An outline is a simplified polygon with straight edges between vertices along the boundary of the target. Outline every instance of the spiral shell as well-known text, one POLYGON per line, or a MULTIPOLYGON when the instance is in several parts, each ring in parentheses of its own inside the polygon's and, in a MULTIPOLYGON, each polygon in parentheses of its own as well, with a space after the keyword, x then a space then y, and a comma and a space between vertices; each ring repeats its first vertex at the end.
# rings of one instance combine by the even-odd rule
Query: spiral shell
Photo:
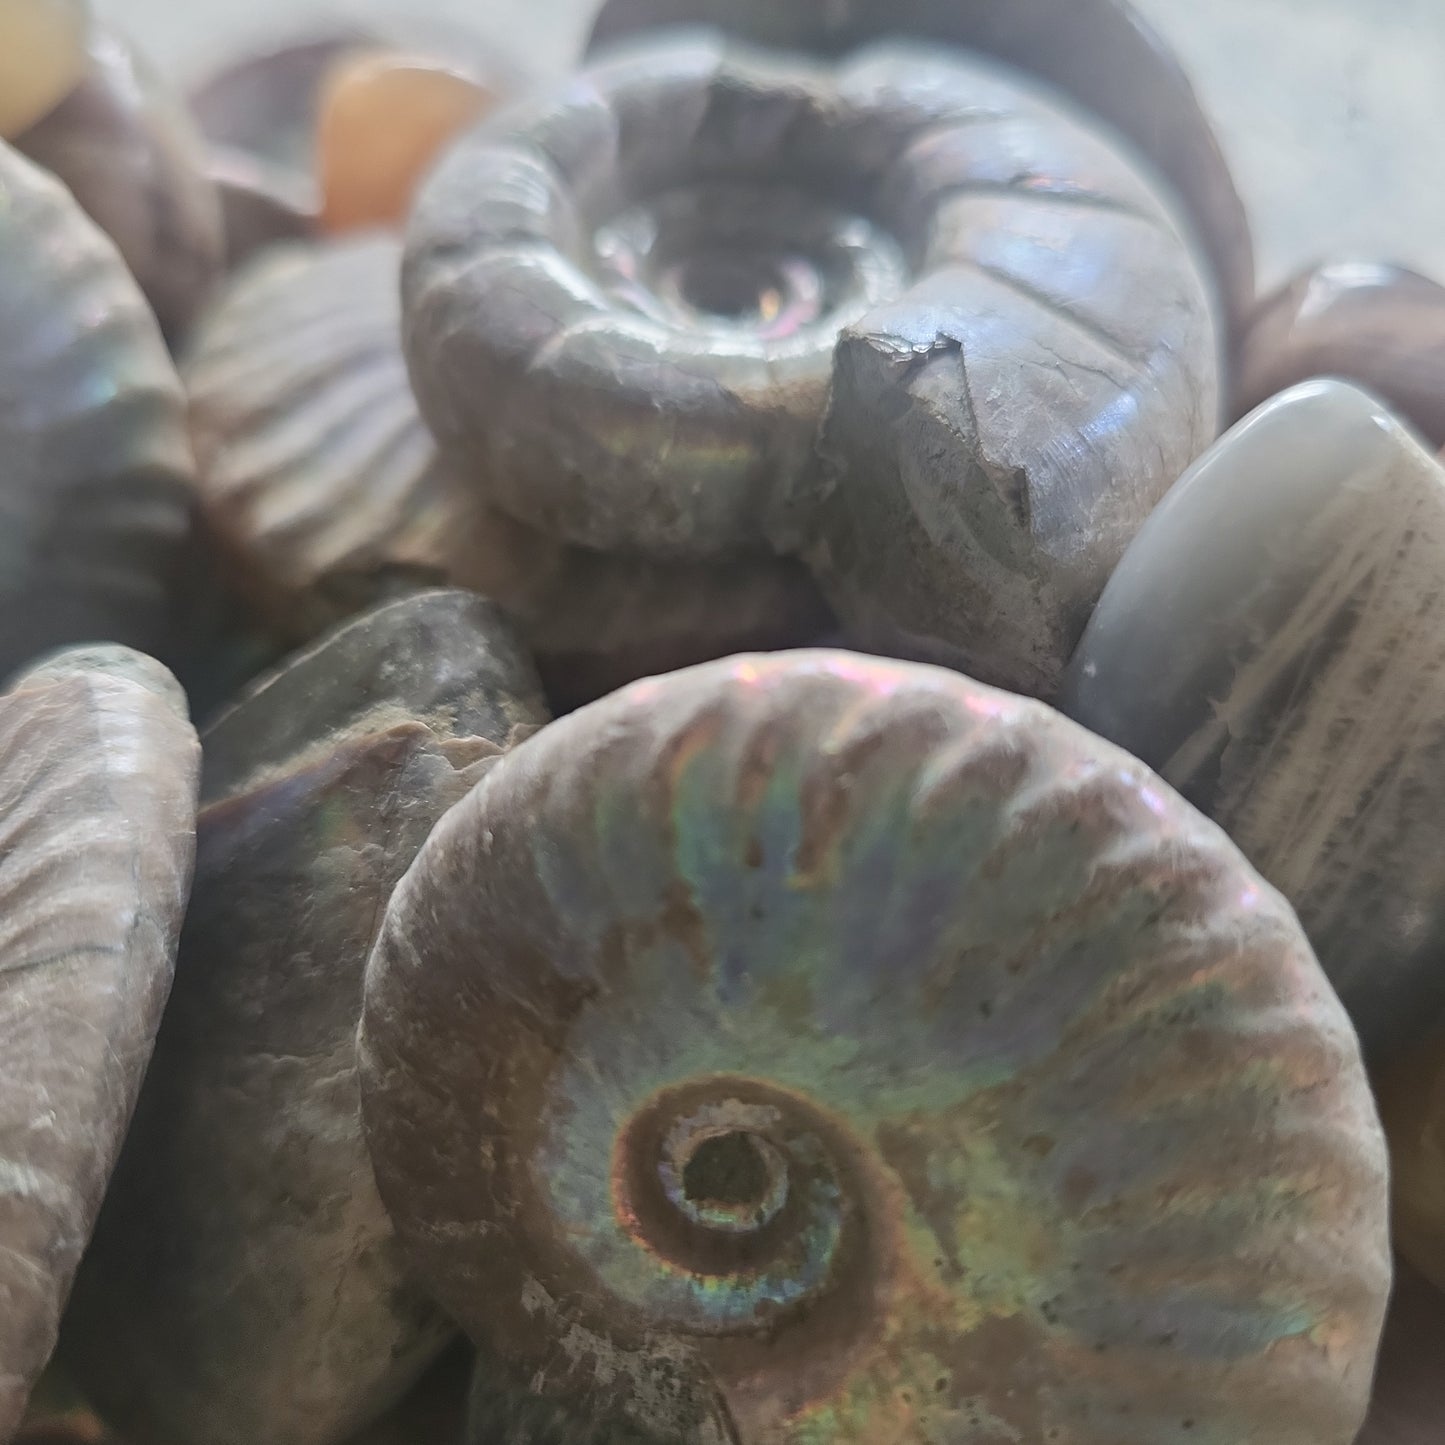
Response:
POLYGON ((440 822, 393 895, 368 967, 359 1048, 365 1123, 378 1185, 411 1260, 447 1310, 498 1356, 499 1418, 474 1422, 474 1438, 498 1445, 536 1440, 537 1395, 572 1422, 632 1438, 776 1445, 982 1445, 1005 1439, 1068 1445, 1347 1445, 1362 1417, 1388 1280, 1383 1146, 1352 1031, 1288 908, 1217 831, 1132 760, 1041 707, 938 670, 833 652, 732 660, 640 684, 550 726, 500 764, 440 822))
POLYGON ((123 647, 93 647, 63 651, 15 679, 0 697, 0 1086, 0 1440, 10 1440, 24 1413, 28 1393, 50 1356, 74 1272, 91 1231, 134 1106, 169 989, 194 855, 199 749, 176 681, 157 663, 123 647))
POLYGON ((1079 722, 1134 752, 1218 823, 1295 907, 1373 1062, 1382 1062, 1445 1017, 1445 851, 1442 847, 1442 760, 1445 748, 1445 470, 1381 404, 1345 383, 1317 380, 1280 395, 1230 432, 1183 477, 1137 535, 1103 595, 1066 676, 1061 705, 1079 722))
POLYGON ((1328 376, 1350 380, 1373 392, 1414 425, 1434 447, 1445 445, 1445 286, 1398 266, 1359 261, 1341 261, 1314 267, 1291 279, 1259 304, 1243 342, 1237 369, 1234 414, 1242 417, 1278 393, 1311 378, 1328 376))
POLYGON ((62 104, 15 141, 18 149, 63 180, 85 211, 113 239, 170 338, 180 336, 221 271, 223 247, 220 201, 206 173, 198 134, 178 98, 171 94, 148 63, 122 38, 103 29, 91 36, 87 75, 62 104))
POLYGON ((330 1445, 372 1421, 400 1398, 454 1332, 408 1281, 372 1181, 361 1131, 353 1052, 363 967, 385 899, 435 821, 506 748, 543 720, 535 676, 493 606, 465 593, 425 593, 367 614, 272 675, 207 730, 195 886, 181 941, 176 983, 128 1144, 76 1287, 67 1324, 68 1357, 81 1387, 120 1432, 144 1441, 330 1445))
POLYGON ((0 675, 59 643, 105 638, 155 651, 164 647, 173 625, 169 604, 188 528, 193 465, 186 435, 182 391, 151 312, 110 242, 94 227, 60 184, 0 143, 0 547, 0 675))
POLYGON ((702 558, 807 548, 806 557, 859 644, 966 665, 1012 687, 1045 692, 1056 679, 1115 561, 1153 504, 1216 432, 1218 351, 1206 284, 1164 204, 1137 170, 1083 122, 1025 86, 969 61, 895 44, 869 48, 834 66, 693 40, 621 52, 549 101, 473 132, 433 174, 413 215, 403 282, 406 348, 419 401, 443 447, 500 508, 546 534, 600 550, 702 558))
POLYGON ((408 384, 400 339, 400 241, 379 234, 320 245, 277 248, 240 273, 199 328, 184 369, 200 466, 202 507, 235 579, 257 615, 277 635, 300 642, 409 580, 449 581, 488 594, 515 613, 535 650, 550 659, 549 680, 570 701, 588 700, 638 676, 723 655, 744 646, 780 646, 812 639, 826 624, 826 611, 799 565, 768 558, 690 567, 607 556, 553 542, 477 500, 463 473, 441 462, 408 384))
POLYGON ((714 25, 753 43, 838 56, 881 37, 906 38, 973 51, 1035 75, 1117 130, 1178 194, 1212 264, 1234 332, 1242 330, 1255 300, 1254 255, 1246 212, 1210 122, 1171 47, 1127 0, 834 0, 618 0, 605 0, 592 31, 590 51, 639 33, 676 25, 714 25))

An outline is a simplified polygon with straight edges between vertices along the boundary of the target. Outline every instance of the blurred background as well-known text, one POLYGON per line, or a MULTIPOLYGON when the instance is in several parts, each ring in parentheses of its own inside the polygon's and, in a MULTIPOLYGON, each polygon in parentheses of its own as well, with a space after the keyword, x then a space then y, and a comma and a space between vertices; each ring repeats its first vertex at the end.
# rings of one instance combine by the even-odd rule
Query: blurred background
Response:
MULTIPOLYGON (((1182 55, 1220 131, 1254 223, 1262 288, 1326 253, 1403 262, 1445 281, 1445 192, 1439 142, 1445 123, 1445 0, 1135 0, 1182 55)), ((304 30, 330 16, 371 17, 429 14, 493 31, 502 47, 540 71, 561 71, 577 56, 597 0, 189 0, 99 0, 97 8, 133 34, 155 60, 177 78, 190 78, 249 40, 304 30)))

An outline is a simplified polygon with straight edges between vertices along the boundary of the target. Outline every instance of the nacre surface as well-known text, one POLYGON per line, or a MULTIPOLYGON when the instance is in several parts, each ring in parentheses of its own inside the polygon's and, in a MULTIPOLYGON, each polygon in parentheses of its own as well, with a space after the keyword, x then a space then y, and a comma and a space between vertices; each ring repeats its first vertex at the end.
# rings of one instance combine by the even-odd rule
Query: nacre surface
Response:
POLYGON ((1217 830, 1137 763, 1046 709, 940 670, 834 652, 740 658, 637 684, 550 726, 506 758, 441 821, 392 897, 367 972, 359 1048, 365 1122, 378 1185, 414 1269, 498 1364, 477 1385, 472 1439, 495 1445, 574 1437, 780 1445, 985 1445, 1008 1439, 1068 1445, 1347 1445, 1363 1414, 1389 1276, 1383 1144, 1352 1030, 1289 909, 1217 830))

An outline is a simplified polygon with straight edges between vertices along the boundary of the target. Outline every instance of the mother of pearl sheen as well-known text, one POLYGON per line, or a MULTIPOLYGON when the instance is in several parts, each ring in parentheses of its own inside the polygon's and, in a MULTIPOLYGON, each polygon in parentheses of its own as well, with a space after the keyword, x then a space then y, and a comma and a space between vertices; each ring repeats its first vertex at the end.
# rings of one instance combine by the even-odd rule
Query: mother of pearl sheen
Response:
POLYGON ((1229 831, 1250 859, 1293 903, 1370 1056, 1377 1062, 1445 1014, 1445 753, 1445 471, 1400 421, 1364 392, 1342 382, 1314 381, 1295 387, 1262 406, 1218 442, 1172 489, 1123 555, 1071 663, 1060 706, 1075 719, 1133 752, 1229 831))
POLYGON ((0 0, 0 138, 14 138, 51 110, 78 82, 86 66, 86 37, 89 26, 89 12, 85 0, 0 0))

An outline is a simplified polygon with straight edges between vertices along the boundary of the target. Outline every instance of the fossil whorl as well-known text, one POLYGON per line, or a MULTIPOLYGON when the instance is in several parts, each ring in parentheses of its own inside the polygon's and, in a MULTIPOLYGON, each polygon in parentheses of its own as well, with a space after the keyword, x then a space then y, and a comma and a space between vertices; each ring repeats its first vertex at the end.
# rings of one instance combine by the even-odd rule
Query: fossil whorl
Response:
POLYGON ((471 468, 495 505, 544 532, 587 546, 667 556, 716 556, 802 547, 861 644, 929 654, 1019 687, 1047 690, 1128 538, 1164 490, 1216 433, 1217 344, 1206 283, 1159 193, 1109 141, 1033 87, 968 58, 895 43, 869 47, 834 65, 701 39, 647 44, 616 54, 551 99, 498 118, 458 145, 429 180, 412 219, 403 285, 406 347, 419 401, 446 452, 471 468), (821 473, 814 453, 831 383, 835 400, 823 431, 821 473))
POLYGON ((72 93, 46 117, 14 141, 18 149, 62 179, 83 208, 114 241, 170 338, 180 337, 219 274, 224 253, 219 195, 205 168, 199 136, 178 97, 171 94, 149 63, 119 36, 99 28, 91 36, 86 76, 72 93))
POLYGON ((826 611, 800 565, 765 557, 698 567, 613 557, 554 542, 480 501, 463 468, 443 463, 411 393, 401 349, 399 283, 401 241, 380 235, 273 249, 238 274, 199 326, 183 368, 198 459, 202 509, 237 581, 257 614, 276 635, 300 642, 407 581, 430 578, 476 589, 501 602, 519 619, 533 648, 550 658, 566 692, 594 695, 639 676, 753 647, 782 646, 812 639, 826 624, 826 611))
POLYGON ((330 1445, 371 1422, 399 1399, 455 1331, 409 1282, 372 1180, 361 1131, 353 1048, 365 961, 386 898, 436 820, 508 746, 543 721, 535 676, 495 607, 466 593, 435 592, 396 602, 364 616, 275 672, 207 730, 195 885, 182 936, 174 990, 128 1142, 72 1298, 64 1350, 80 1386, 120 1433, 152 1445, 330 1445))
POLYGON ((647 1441, 981 1445, 1005 1439, 1066 1445, 1348 1445, 1363 1413, 1388 1280, 1383 1144, 1352 1031, 1289 909, 1218 831, 1133 760, 1044 708, 939 670, 824 651, 732 660, 636 685, 551 726, 503 761, 440 822, 393 895, 368 967, 359 1049, 365 1123, 378 1185, 413 1264, 451 1315, 503 1359, 474 1438, 496 1445, 543 1439, 507 1423, 543 1411, 647 1441))
POLYGON ((1445 286, 1399 266, 1361 261, 1339 261, 1310 268, 1261 300, 1242 342, 1235 381, 1233 415, 1241 417, 1285 389, 1318 376, 1349 379, 1374 393, 1414 425, 1433 446, 1445 446, 1445 286))
POLYGON ((327 245, 301 244, 270 249, 234 277, 202 320, 182 363, 198 465, 201 507, 245 597, 274 631, 295 641, 307 640, 406 579, 453 579, 486 591, 504 590, 509 569, 526 563, 522 545, 483 526, 480 511, 440 462, 411 395, 400 347, 399 241, 379 235, 327 245))
POLYGON ((0 1440, 9 1440, 24 1413, 27 1395, 54 1348, 60 1317, 125 1134, 168 994, 194 856, 199 750, 178 685, 159 663, 123 647, 88 647, 57 653, 15 679, 0 697, 0 1440))
POLYGON ((1254 251, 1245 210, 1209 119, 1171 47, 1127 0, 841 0, 628 0, 604 0, 588 49, 609 45, 639 32, 680 25, 713 25, 758 44, 837 55, 890 35, 972 50, 1037 76, 1116 129, 1176 190, 1212 264, 1233 328, 1242 328, 1254 299, 1254 251))
POLYGON ((188 528, 193 466, 186 431, 181 387, 152 314, 114 247, 85 216, 62 185, 0 142, 0 674, 55 644, 103 638, 158 651, 171 629, 170 602, 188 528))

